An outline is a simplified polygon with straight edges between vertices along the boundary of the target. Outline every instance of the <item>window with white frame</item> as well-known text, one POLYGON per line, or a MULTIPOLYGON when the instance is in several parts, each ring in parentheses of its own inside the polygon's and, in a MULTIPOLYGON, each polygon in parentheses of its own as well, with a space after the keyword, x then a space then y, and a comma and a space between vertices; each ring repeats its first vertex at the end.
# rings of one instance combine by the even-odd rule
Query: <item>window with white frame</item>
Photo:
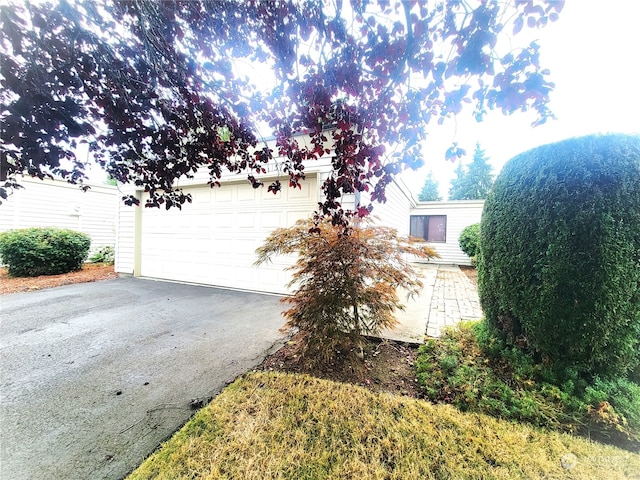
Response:
POLYGON ((446 233, 447 215, 416 215, 410 217, 410 234, 415 237, 424 239, 429 242, 443 243, 446 242, 446 233))

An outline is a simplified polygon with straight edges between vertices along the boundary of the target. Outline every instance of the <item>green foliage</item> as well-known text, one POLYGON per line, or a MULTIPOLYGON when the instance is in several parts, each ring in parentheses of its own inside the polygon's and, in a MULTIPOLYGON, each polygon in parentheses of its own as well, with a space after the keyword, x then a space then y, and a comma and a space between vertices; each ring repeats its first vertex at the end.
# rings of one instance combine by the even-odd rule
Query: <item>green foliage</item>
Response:
POLYGON ((422 188, 418 196, 418 201, 439 201, 443 199, 439 194, 439 184, 437 180, 433 177, 433 173, 430 171, 426 178, 422 188))
POLYGON ((105 246, 98 249, 88 260, 92 263, 100 263, 113 264, 115 260, 115 251, 114 247, 109 246, 105 246))
POLYGON ((463 229, 458 239, 461 250, 474 261, 479 251, 480 237, 480 224, 476 223, 468 226, 463 229))
POLYGON ((102 182, 106 185, 115 186, 117 186, 117 181, 115 178, 108 174, 106 174, 105 180, 102 182))
POLYGON ((478 200, 486 198, 491 188, 493 181, 492 169, 485 154, 478 143, 475 150, 473 160, 465 170, 460 163, 456 171, 456 178, 452 181, 449 196, 449 200, 478 200))
POLYGON ((439 340, 430 340, 420 348, 416 364, 418 381, 430 401, 451 403, 462 411, 470 411, 559 430, 581 434, 629 448, 640 448, 640 385, 627 379, 605 380, 597 378, 588 383, 576 376, 573 380, 565 379, 559 383, 554 371, 546 366, 535 362, 531 355, 495 337, 485 322, 467 322, 446 331, 439 340))
POLYGON ((640 437, 640 384, 624 378, 610 379, 595 378, 592 384, 586 388, 584 395, 585 401, 593 406, 591 409, 592 412, 597 409, 606 410, 608 415, 613 418, 618 415, 619 422, 636 432, 636 437, 640 437), (607 407, 609 403, 615 410, 612 415, 610 411, 607 407), (619 412, 623 415, 621 415, 614 412, 619 412))
POLYGON ((464 198, 465 188, 465 169, 464 171, 461 161, 456 170, 456 177, 452 180, 448 195, 448 200, 460 200, 464 198))
POLYGON ((535 353, 538 359, 554 365, 559 377, 570 377, 573 373, 588 378, 594 375, 609 376, 624 376, 640 364, 640 203, 640 136, 605 135, 582 137, 536 148, 515 157, 506 164, 485 204, 481 226, 482 240, 478 265, 480 298, 486 317, 493 329, 510 342, 535 353))
POLYGON ((3 261, 8 267, 9 274, 13 276, 22 277, 59 274, 79 270, 86 259, 90 245, 90 237, 83 233, 69 230, 54 228, 28 228, 30 229, 12 230, 0 234, 0 255, 3 261))
POLYGON ((380 329, 393 327, 396 321, 393 315, 394 310, 404 308, 396 292, 399 287, 416 294, 422 285, 416 273, 405 258, 407 254, 426 258, 438 256, 431 248, 399 237, 394 229, 366 224, 348 230, 333 225, 327 220, 316 225, 310 220, 301 220, 294 227, 275 230, 258 250, 258 264, 268 261, 274 254, 298 254, 298 261, 292 268, 293 278, 289 286, 295 288, 294 294, 282 299, 293 306, 284 313, 290 327, 298 329, 304 337, 300 352, 307 362, 321 364, 334 360, 337 351, 348 352, 353 348, 361 352, 363 335, 376 334, 380 329))

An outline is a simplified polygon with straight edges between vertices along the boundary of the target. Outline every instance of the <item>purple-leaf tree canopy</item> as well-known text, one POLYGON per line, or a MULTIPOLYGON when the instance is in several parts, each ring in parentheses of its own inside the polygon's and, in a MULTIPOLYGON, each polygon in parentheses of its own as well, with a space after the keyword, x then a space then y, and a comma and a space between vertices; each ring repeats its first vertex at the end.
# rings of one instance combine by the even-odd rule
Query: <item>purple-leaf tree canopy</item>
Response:
MULTIPOLYGON (((428 1, 356 0, 264 0, 224 1, 78 0, 26 3, 17 1, 0 6, 0 80, 1 84, 0 195, 3 199, 18 183, 21 173, 41 178, 54 174, 77 184, 86 178, 87 160, 75 156, 79 143, 88 143, 93 157, 113 178, 148 191, 147 206, 179 207, 191 199, 175 186, 177 179, 207 168, 213 187, 224 171, 244 173, 256 188, 263 184, 257 178, 277 156, 292 188, 304 179, 304 164, 331 152, 333 171, 322 187, 326 199, 317 214, 333 216, 334 223, 344 223, 351 212, 343 212, 339 201, 345 193, 367 192, 372 200, 385 201, 385 188, 397 172, 422 166, 421 150, 429 125, 459 113, 467 103, 478 120, 491 108, 508 114, 520 110, 535 110, 538 124, 552 116, 547 106, 553 86, 540 62, 537 43, 512 51, 501 51, 501 38, 556 20, 564 2, 557 0, 432 0, 428 1), (261 79, 239 74, 238 61, 273 72, 273 87, 267 92, 260 88, 261 79), (259 133, 259 126, 269 124, 275 136, 277 152, 270 149, 259 133), (296 138, 303 131, 311 140, 303 144, 296 138), (400 154, 388 154, 389 145, 400 154)), ((358 208, 360 216, 369 212, 369 205, 358 208)), ((279 191, 281 184, 275 181, 268 190, 279 191)), ((125 203, 138 203, 134 197, 125 196, 125 203)))

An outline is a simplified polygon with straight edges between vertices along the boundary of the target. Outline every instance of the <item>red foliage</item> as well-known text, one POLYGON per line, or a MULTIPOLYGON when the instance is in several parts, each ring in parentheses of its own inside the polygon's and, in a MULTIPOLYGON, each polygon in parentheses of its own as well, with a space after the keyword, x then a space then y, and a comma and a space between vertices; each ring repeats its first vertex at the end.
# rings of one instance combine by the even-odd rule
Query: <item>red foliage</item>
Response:
MULTIPOLYGON (((225 170, 245 174, 255 188, 263 185, 258 176, 266 172, 266 164, 277 160, 294 188, 304 179, 304 163, 330 154, 334 170, 323 186, 326 199, 319 211, 342 223, 346 214, 338 202, 345 193, 370 191, 372 200, 385 201, 384 188, 401 169, 421 167, 421 144, 426 138, 426 125, 460 113, 465 103, 473 104, 479 120, 487 109, 500 109, 506 113, 533 108, 542 123, 551 115, 547 108, 552 84, 538 62, 538 46, 534 43, 519 52, 499 52, 499 35, 510 25, 515 34, 525 25, 538 28, 555 19, 563 4, 555 0, 515 0, 513 5, 485 1, 461 2, 452 0, 401 2, 378 1, 296 2, 288 0, 192 1, 113 0, 98 4, 89 0, 57 0, 52 3, 22 2, 0 6, 1 121, 0 170, 4 182, 0 194, 4 199, 20 173, 42 178, 54 173, 74 182, 82 182, 87 165, 74 154, 77 143, 88 142, 97 161, 118 181, 137 185, 149 193, 147 206, 179 207, 190 200, 176 185, 176 180, 207 168, 213 187, 225 170), (256 79, 239 78, 233 65, 238 61, 270 63, 278 83, 268 96, 256 92, 256 79), (276 134, 278 159, 258 134, 256 124, 267 121, 276 134), (301 146, 294 137, 301 132, 309 132, 311 143, 301 146), (393 145, 400 154, 387 155, 385 145, 393 145)), ((125 197, 125 203, 138 203, 134 197, 125 197)), ((281 184, 275 183, 269 189, 277 193, 281 184)))

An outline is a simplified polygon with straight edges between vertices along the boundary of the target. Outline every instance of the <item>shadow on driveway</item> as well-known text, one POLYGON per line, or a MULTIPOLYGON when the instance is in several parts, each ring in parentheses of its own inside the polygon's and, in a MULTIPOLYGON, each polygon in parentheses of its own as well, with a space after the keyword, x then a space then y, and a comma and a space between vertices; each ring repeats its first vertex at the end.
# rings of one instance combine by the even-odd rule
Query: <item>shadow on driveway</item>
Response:
POLYGON ((35 292, 7 295, 0 297, 0 353, 1 375, 0 422, 2 433, 0 452, 0 478, 5 479, 116 479, 124 477, 194 413, 190 403, 215 396, 230 380, 254 367, 283 343, 281 307, 278 297, 273 296, 134 278, 73 285, 35 292))

